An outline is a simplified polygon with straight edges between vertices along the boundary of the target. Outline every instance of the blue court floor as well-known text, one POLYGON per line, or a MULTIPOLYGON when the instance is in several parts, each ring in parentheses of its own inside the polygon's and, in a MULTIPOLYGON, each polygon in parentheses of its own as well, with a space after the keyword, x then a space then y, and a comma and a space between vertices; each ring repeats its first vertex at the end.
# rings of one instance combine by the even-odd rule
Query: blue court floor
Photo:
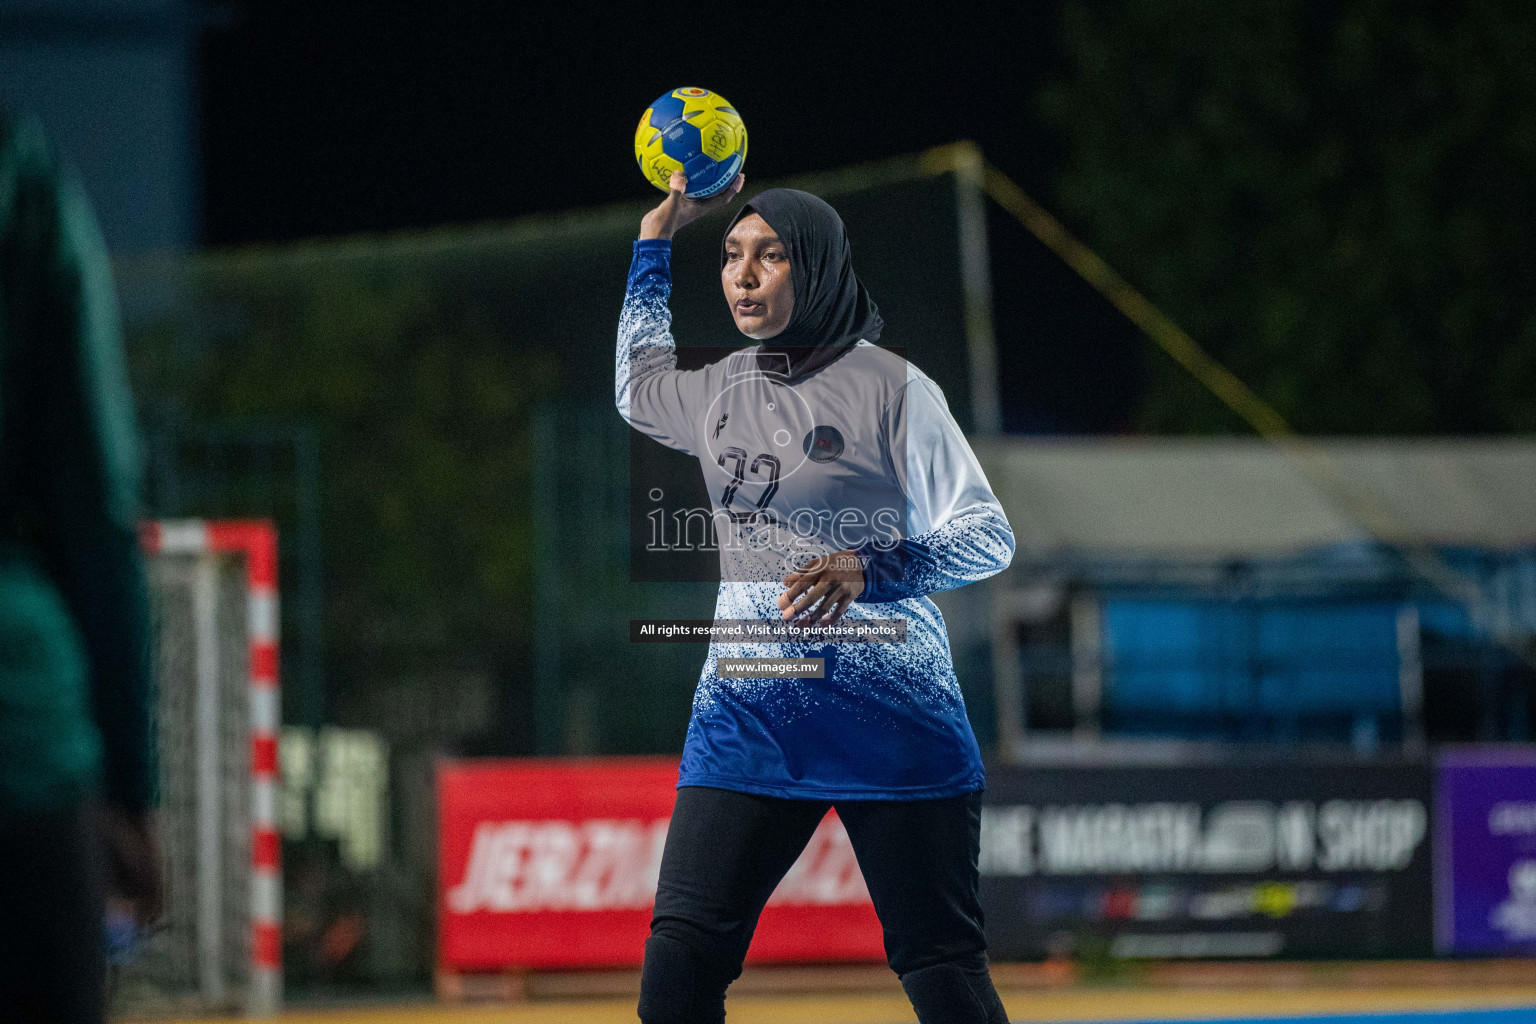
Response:
MULTIPOLYGON (((1536 1024, 1536 1005, 1529 1008, 1410 1012, 1393 1012, 1334 1015, 1278 1016, 1225 1018, 1217 1020, 1209 1018, 1191 1018, 1184 1022, 1158 1018, 1153 1021, 1129 1021, 1124 1024, 1536 1024)), ((1025 1018, 1018 1024, 1029 1024, 1025 1018)))

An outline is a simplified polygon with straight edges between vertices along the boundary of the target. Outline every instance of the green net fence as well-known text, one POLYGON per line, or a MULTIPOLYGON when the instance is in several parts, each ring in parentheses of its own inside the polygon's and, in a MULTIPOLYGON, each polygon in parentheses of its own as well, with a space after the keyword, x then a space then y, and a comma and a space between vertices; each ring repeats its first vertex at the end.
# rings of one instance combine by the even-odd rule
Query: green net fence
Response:
MULTIPOLYGON (((564 653, 616 644, 632 675, 651 672, 599 617, 679 604, 698 611, 697 587, 674 593, 623 587, 628 432, 611 407, 614 334, 630 247, 644 203, 496 226, 201 254, 184 260, 135 262, 118 268, 136 395, 148 440, 150 512, 162 516, 272 516, 284 541, 285 635, 294 638, 285 709, 288 719, 407 728, 377 700, 423 679, 483 676, 496 693, 478 730, 510 750, 561 750, 565 728, 540 730, 533 695, 536 663, 569 672, 592 661, 564 653), (536 609, 538 596, 558 599, 558 612, 536 609), (557 549, 540 555, 539 537, 557 549)), ((847 222, 861 270, 889 325, 882 343, 901 347, 943 387, 960 422, 970 427, 972 399, 954 177, 915 157, 802 182, 832 200, 847 222)), ((674 331, 680 346, 729 344, 738 339, 719 294, 717 255, 723 214, 686 231, 675 245, 674 331)), ((668 750, 680 740, 676 700, 632 702, 617 690, 597 701, 623 727, 593 727, 579 746, 598 751, 668 750)), ((677 674, 669 653, 654 672, 677 674)), ((406 714, 409 726, 443 731, 406 714)))

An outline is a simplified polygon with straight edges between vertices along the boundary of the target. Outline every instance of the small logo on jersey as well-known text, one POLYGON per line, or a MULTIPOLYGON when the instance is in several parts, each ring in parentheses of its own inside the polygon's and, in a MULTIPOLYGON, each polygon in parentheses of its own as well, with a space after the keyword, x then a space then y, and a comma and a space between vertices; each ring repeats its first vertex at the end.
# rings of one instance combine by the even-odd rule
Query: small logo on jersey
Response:
POLYGON ((837 459, 844 452, 844 440, 837 428, 830 426, 816 426, 806 436, 803 443, 804 454, 811 460, 820 463, 828 463, 837 459))
POLYGON ((718 438, 729 417, 729 413, 727 412, 721 415, 717 423, 713 433, 713 438, 718 438))

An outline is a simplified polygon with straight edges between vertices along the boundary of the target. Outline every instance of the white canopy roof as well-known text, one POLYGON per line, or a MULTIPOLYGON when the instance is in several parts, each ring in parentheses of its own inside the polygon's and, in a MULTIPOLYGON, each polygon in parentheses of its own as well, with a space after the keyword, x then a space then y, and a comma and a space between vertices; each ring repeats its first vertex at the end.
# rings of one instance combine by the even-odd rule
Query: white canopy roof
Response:
POLYGON ((1397 544, 1453 544, 1505 549, 1536 545, 1536 441, 1499 439, 1327 439, 1281 448, 1260 439, 1044 439, 1009 437, 978 441, 975 447, 1014 530, 1021 556, 1073 550, 1087 554, 1198 557, 1279 555, 1320 546, 1379 538, 1397 544))

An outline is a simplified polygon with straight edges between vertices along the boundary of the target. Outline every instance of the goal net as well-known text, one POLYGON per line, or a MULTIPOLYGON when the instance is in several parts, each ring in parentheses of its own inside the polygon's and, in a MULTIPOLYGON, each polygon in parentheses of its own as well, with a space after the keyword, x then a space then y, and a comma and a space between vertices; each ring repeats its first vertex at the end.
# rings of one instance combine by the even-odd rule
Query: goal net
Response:
POLYGON ((273 1014, 280 1002, 280 847, 274 824, 278 713, 276 658, 277 611, 274 532, 268 523, 248 521, 180 521, 148 524, 143 533, 151 595, 154 666, 158 691, 155 724, 160 762, 160 832, 165 862, 166 910, 159 929, 114 970, 112 1002, 114 1014, 127 1017, 196 1011, 273 1014))

